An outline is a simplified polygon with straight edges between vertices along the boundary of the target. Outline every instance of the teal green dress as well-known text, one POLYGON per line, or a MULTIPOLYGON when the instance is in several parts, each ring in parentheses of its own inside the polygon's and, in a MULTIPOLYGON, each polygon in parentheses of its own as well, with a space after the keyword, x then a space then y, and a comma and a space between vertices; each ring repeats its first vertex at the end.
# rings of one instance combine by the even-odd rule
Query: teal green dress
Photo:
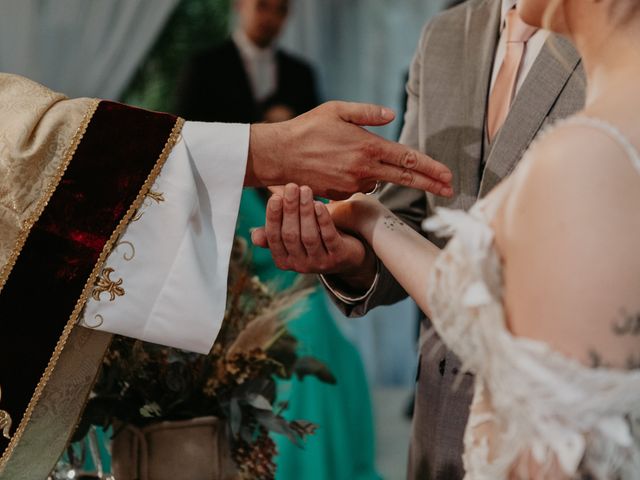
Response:
MULTIPOLYGON (((277 460, 277 480, 377 480, 381 477, 375 472, 375 437, 370 396, 364 368, 358 351, 342 334, 328 310, 323 292, 318 290, 307 299, 305 312, 289 324, 290 331, 300 342, 300 354, 314 356, 326 364, 337 379, 337 385, 324 384, 315 378, 308 377, 303 380, 280 381, 278 387, 280 400, 289 400, 289 407, 285 415, 289 419, 303 419, 316 423, 319 427, 315 435, 308 438, 304 449, 298 448, 281 435, 274 435, 279 453, 277 460)), ((250 229, 265 224, 265 200, 257 190, 245 189, 241 203, 237 233, 246 239, 250 239, 250 229)), ((286 288, 295 279, 295 273, 277 270, 269 251, 256 248, 252 256, 255 273, 264 281, 273 281, 286 288)))

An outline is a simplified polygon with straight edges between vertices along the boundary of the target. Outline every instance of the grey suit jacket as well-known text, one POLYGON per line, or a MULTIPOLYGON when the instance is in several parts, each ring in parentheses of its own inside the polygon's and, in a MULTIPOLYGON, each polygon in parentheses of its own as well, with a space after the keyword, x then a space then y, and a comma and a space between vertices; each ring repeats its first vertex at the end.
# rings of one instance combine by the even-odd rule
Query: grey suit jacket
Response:
MULTIPOLYGON (((568 116, 583 107, 585 80, 578 54, 566 40, 552 35, 543 48, 515 99, 506 122, 491 146, 486 143, 485 124, 488 94, 495 51, 499 37, 500 0, 470 0, 442 13, 425 26, 413 63, 407 87, 408 102, 401 142, 426 153, 450 167, 454 174, 455 198, 448 200, 403 187, 388 185, 380 194, 381 201, 418 231, 421 222, 439 206, 466 210, 487 193, 512 171, 531 142, 546 123, 568 116)), ((459 479, 463 477, 461 454, 463 449, 462 440, 472 394, 472 378, 468 375, 455 391, 453 385, 459 364, 451 352, 435 350, 437 339, 422 342, 409 466, 409 479, 459 479)), ((377 286, 368 298, 356 305, 346 305, 334 299, 343 312, 351 316, 358 316, 379 305, 394 303, 408 296, 383 266, 377 286)), ((426 235, 430 240, 442 247, 446 240, 426 235)))

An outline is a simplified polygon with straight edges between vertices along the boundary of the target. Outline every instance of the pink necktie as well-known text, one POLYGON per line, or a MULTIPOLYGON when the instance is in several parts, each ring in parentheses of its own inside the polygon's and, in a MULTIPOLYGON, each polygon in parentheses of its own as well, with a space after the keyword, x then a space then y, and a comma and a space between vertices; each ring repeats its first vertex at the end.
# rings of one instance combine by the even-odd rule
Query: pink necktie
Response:
POLYGON ((487 130, 489 142, 492 142, 507 117, 514 95, 520 66, 524 56, 527 41, 533 36, 537 29, 525 23, 513 8, 508 13, 506 19, 506 30, 507 40, 505 57, 499 70, 489 101, 487 119, 487 130))

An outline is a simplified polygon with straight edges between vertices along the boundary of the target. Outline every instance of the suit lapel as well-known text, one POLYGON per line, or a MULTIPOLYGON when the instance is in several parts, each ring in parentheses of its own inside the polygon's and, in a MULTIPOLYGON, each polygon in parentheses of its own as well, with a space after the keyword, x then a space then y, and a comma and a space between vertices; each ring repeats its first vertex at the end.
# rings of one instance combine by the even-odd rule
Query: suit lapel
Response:
POLYGON ((452 206, 466 210, 474 204, 480 181, 480 163, 482 158, 483 136, 488 93, 496 48, 499 36, 500 8, 501 1, 495 0, 484 0, 475 7, 469 7, 467 11, 465 36, 460 58, 462 62, 462 79, 445 79, 451 86, 457 81, 462 81, 464 86, 463 93, 466 97, 451 100, 464 102, 469 108, 461 110, 462 117, 457 124, 470 126, 469 133, 474 138, 467 138, 464 143, 469 146, 466 164, 452 165, 455 171, 453 187, 458 196, 452 205, 450 200, 435 197, 435 205, 452 206), (478 161, 477 168, 470 167, 467 162, 469 157, 478 161))
POLYGON ((552 35, 544 45, 516 98, 501 130, 495 140, 487 160, 479 190, 479 197, 483 197, 511 172, 539 131, 561 92, 580 61, 578 54, 570 42, 558 36, 552 35))

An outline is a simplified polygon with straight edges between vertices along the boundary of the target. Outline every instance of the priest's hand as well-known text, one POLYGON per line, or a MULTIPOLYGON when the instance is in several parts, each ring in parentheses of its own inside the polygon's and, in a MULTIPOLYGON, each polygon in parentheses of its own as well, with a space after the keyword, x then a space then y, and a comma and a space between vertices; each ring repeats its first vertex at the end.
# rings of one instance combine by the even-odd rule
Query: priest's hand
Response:
POLYGON ((342 102, 329 102, 291 120, 279 123, 252 125, 245 186, 262 186, 283 185, 290 182, 309 186, 319 196, 334 199, 344 199, 356 192, 366 192, 374 189, 378 181, 390 182, 430 192, 436 195, 448 197, 454 194, 450 185, 452 174, 448 168, 426 155, 409 148, 382 138, 366 130, 363 126, 381 126, 390 122, 396 117, 391 110, 374 105, 342 102))

